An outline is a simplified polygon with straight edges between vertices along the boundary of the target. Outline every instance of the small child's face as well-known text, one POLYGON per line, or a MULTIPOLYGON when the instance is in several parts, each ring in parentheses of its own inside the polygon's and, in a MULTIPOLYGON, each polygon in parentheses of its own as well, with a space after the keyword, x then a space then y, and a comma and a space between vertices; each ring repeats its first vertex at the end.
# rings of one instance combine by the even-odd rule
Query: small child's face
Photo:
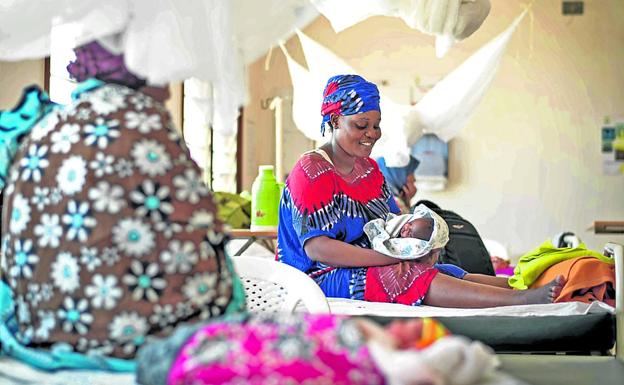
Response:
POLYGON ((405 224, 401 229, 399 233, 401 238, 416 238, 428 241, 431 237, 433 230, 433 220, 426 218, 417 218, 405 224))
POLYGON ((416 342, 420 340, 422 336, 423 326, 423 322, 421 318, 402 320, 398 320, 392 321, 388 326, 382 326, 370 320, 362 318, 356 317, 355 321, 366 340, 373 340, 389 349, 398 350, 410 349, 415 347, 416 342))

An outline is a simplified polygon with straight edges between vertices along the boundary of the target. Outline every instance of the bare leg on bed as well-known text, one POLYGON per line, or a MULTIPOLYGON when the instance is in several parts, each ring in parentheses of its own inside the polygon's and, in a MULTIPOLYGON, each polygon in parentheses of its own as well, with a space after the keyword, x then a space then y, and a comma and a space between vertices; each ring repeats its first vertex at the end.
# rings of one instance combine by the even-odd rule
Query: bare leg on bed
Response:
POLYGON ((498 277, 482 274, 477 274, 467 273, 463 279, 469 281, 483 284, 493 286, 509 289, 511 288, 508 283, 508 278, 502 277, 498 277))
POLYGON ((424 304, 441 307, 478 308, 500 306, 530 304, 551 303, 560 293, 565 282, 563 276, 558 276, 545 286, 536 289, 520 290, 512 290, 459 279, 441 274, 437 274, 433 280, 424 299, 424 304))

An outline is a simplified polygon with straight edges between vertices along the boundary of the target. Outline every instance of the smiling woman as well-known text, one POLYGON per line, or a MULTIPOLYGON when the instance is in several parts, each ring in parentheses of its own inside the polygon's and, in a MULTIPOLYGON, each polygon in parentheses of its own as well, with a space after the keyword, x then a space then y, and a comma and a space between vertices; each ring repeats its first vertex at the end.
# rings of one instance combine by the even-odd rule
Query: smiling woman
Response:
MULTIPOLYGON (((336 143, 336 151, 335 156, 342 159, 337 164, 348 166, 353 162, 348 161, 355 156, 360 157, 369 157, 376 141, 380 139, 381 135, 381 129, 379 125, 381 120, 380 111, 371 110, 369 111, 349 116, 340 116, 336 114, 332 114, 330 120, 333 133, 336 143)), ((333 146, 326 145, 321 148, 327 149, 328 153, 332 154, 334 149, 333 146)))
MULTIPOLYGON (((282 196, 280 205, 277 252, 277 259, 306 273, 317 282, 327 296, 381 302, 393 302, 411 305, 425 304, 446 307, 481 307, 550 302, 558 295, 564 282, 559 276, 540 289, 523 291, 510 290, 506 283, 468 274, 455 266, 446 269, 434 264, 441 245, 428 252, 432 258, 403 262, 391 253, 387 255, 372 248, 364 230, 364 224, 374 220, 385 220, 390 212, 398 213, 399 209, 378 165, 370 156, 372 148, 381 136, 380 121, 379 92, 375 85, 356 75, 339 75, 329 79, 325 89, 321 112, 323 118, 321 132, 328 126, 332 135, 329 141, 316 150, 303 154, 289 175, 282 196)), ((414 221, 412 225, 406 226, 402 236, 423 237, 416 225, 427 227, 431 224, 414 221)))
POLYGON ((296 164, 287 180, 281 201, 278 236, 278 259, 311 275, 328 296, 363 299, 367 266, 392 264, 396 262, 393 258, 387 257, 368 248, 366 237, 363 232, 363 225, 372 218, 383 218, 390 212, 399 212, 395 202, 375 161, 369 157, 375 143, 381 136, 380 121, 379 92, 375 85, 356 75, 340 75, 330 78, 325 89, 321 112, 323 118, 321 132, 328 126, 331 133, 331 139, 317 150, 304 154, 296 164))

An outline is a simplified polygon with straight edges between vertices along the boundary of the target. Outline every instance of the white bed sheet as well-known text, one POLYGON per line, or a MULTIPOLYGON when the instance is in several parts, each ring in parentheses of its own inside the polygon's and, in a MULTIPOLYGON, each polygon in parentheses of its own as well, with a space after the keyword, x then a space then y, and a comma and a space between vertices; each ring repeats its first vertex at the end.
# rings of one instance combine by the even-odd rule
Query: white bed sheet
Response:
POLYGON ((560 316, 581 315, 593 313, 606 313, 615 314, 615 308, 601 302, 595 302, 588 304, 577 302, 554 303, 548 304, 507 306, 477 309, 457 308, 443 308, 424 305, 420 306, 412 306, 397 304, 370 302, 338 298, 327 298, 332 314, 385 316, 392 317, 445 317, 480 316, 560 316))
MULTIPOLYGON (((53 373, 43 372, 32 368, 22 363, 10 359, 6 357, 0 357, 0 385, 113 385, 137 385, 134 374, 115 374, 103 372, 91 371, 61 371, 53 373)), ((501 371, 496 371, 489 377, 474 385, 527 385, 527 384, 501 371)))
POLYGON ((27 365, 4 356, 0 358, 0 385, 106 385, 136 385, 134 373, 114 373, 98 371, 64 370, 53 372, 46 372, 38 370, 27 365))

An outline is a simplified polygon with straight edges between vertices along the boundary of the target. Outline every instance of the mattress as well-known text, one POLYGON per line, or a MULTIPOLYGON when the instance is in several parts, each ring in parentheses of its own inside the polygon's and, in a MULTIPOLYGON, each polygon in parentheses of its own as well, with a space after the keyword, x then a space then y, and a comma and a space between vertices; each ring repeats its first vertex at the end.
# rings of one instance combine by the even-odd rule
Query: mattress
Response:
POLYGON ((427 306, 415 307, 395 304, 377 303, 331 298, 329 302, 332 313, 364 316, 382 324, 388 323, 394 320, 415 317, 434 317, 447 327, 453 334, 462 335, 474 340, 478 340, 490 346, 498 353, 565 353, 584 354, 595 353, 606 354, 614 345, 616 337, 616 327, 615 308, 600 302, 589 304, 574 302, 538 305, 509 306, 492 308, 471 309, 442 308, 427 306))
POLYGON ((456 317, 479 316, 533 316, 537 317, 552 316, 563 316, 597 314, 614 314, 616 309, 602 302, 594 302, 590 304, 578 302, 553 303, 547 304, 506 306, 476 309, 460 308, 446 308, 423 305, 419 306, 410 306, 406 305, 363 301, 339 298, 327 298, 332 314, 359 315, 383 315, 387 317, 456 317))

